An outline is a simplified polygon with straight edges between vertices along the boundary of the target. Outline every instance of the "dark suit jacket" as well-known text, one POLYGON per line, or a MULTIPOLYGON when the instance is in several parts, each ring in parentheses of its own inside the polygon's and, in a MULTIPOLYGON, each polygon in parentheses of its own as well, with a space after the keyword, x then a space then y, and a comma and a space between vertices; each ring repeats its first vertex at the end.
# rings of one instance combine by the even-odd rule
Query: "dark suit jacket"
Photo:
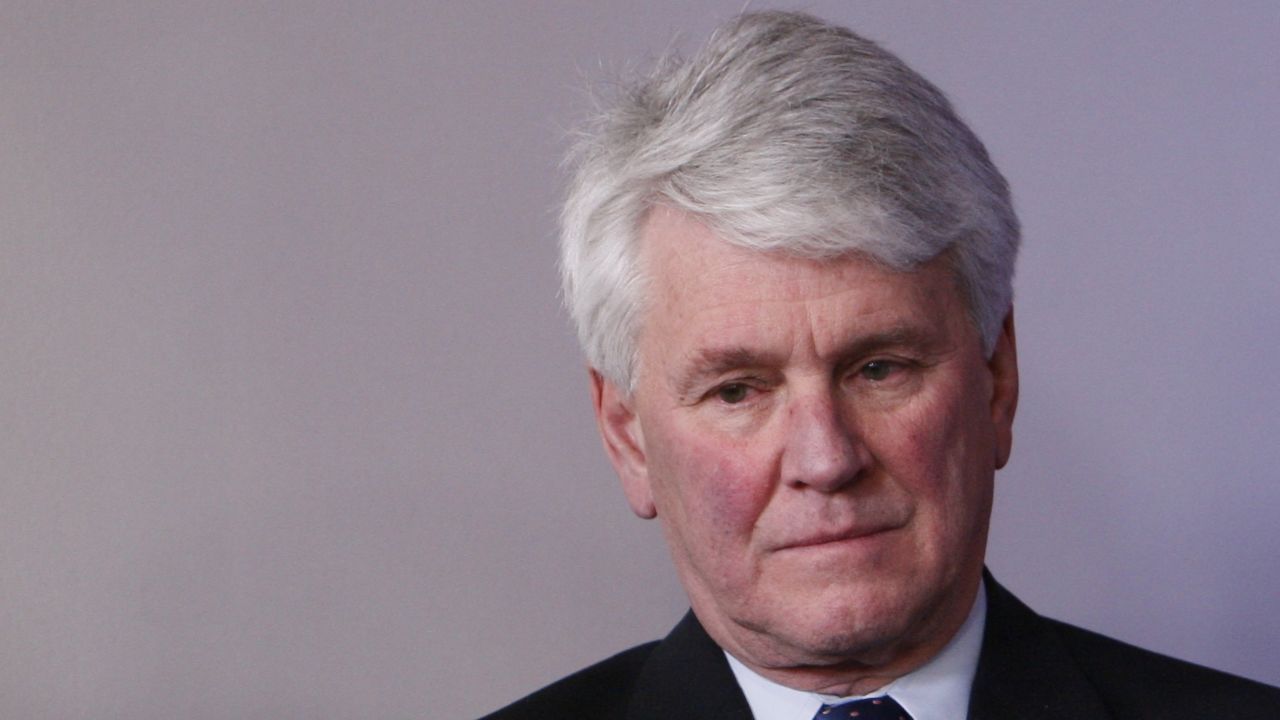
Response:
MULTIPOLYGON (((1280 720, 1280 689, 1163 656, 1075 627, 1039 616, 987 576, 988 612, 982 648, 970 702, 968 720, 1111 719, 1192 720, 1199 719, 1280 720)), ((488 720, 534 720, 590 718, 604 720, 752 720, 752 715, 721 650, 690 612, 664 640, 633 648, 557 682, 483 719, 488 720)))

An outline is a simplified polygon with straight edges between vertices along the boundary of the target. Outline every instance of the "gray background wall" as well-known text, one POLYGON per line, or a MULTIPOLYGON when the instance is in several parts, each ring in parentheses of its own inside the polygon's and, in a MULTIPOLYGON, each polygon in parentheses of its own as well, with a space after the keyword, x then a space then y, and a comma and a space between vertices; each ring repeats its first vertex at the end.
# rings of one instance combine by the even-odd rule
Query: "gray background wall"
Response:
MULTIPOLYGON (((553 223, 564 134, 583 110, 582 77, 653 56, 681 28, 690 46, 742 1, 301 3, 5 2, 0 11, 0 716, 39 718, 467 718, 496 707, 578 666, 665 631, 685 607, 655 527, 630 517, 594 435, 581 362, 556 302, 553 223)), ((1164 651, 1280 684, 1279 442, 1280 230, 1280 6, 1258 2, 811 2, 802 6, 884 42, 951 94, 1012 181, 1027 235, 1017 286, 1023 395, 1013 464, 1000 475, 990 566, 1038 609, 1164 651)))

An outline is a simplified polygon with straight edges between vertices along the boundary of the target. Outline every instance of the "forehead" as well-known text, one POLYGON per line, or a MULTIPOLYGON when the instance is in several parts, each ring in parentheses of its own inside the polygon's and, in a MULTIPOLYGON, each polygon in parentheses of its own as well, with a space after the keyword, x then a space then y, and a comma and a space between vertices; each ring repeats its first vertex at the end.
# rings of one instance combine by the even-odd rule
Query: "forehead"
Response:
POLYGON ((795 322, 807 325, 809 332, 847 334, 861 324, 947 323, 963 311, 953 274, 943 259, 936 260, 913 272, 898 272, 857 255, 820 260, 746 248, 727 242, 710 228, 686 213, 659 206, 650 216, 642 231, 641 257, 649 287, 644 335, 667 344, 678 339, 709 341, 708 335, 733 334, 735 330, 768 329, 795 322))

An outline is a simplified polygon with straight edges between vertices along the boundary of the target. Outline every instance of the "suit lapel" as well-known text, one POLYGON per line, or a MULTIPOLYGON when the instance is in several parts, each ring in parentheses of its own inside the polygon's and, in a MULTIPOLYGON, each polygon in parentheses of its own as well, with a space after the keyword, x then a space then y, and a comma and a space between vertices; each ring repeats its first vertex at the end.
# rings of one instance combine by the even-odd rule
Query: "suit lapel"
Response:
POLYGON ((690 611, 668 636, 656 646, 638 676, 627 716, 628 720, 705 720, 710 717, 719 720, 752 720, 750 709, 721 650, 707 634, 690 611))
POLYGON ((1094 688, 1049 624, 1001 586, 987 573, 985 577, 988 602, 988 611, 981 654, 970 701, 969 720, 1008 720, 1088 718, 1100 720, 1112 717, 1094 688))

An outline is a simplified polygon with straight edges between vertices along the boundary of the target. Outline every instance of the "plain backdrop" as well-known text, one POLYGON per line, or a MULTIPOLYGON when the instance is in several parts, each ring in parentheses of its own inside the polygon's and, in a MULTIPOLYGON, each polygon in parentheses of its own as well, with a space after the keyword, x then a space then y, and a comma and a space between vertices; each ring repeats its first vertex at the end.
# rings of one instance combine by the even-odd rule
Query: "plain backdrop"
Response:
MULTIPOLYGON (((595 436, 582 361, 558 304, 553 240, 566 134, 586 108, 584 87, 675 46, 693 48, 743 0, 500 2, 11 2, 0 4, 0 716, 18 718, 466 718, 485 713, 595 659, 665 633, 686 607, 655 525, 631 517, 595 436)), ((1022 392, 1013 463, 999 475, 989 566, 1039 611, 1186 658, 1280 684, 1280 361, 1280 6, 1273 2, 956 2, 934 1, 784 3, 848 24, 898 53, 953 97, 1012 183, 1026 236, 1016 285, 1022 392)))

